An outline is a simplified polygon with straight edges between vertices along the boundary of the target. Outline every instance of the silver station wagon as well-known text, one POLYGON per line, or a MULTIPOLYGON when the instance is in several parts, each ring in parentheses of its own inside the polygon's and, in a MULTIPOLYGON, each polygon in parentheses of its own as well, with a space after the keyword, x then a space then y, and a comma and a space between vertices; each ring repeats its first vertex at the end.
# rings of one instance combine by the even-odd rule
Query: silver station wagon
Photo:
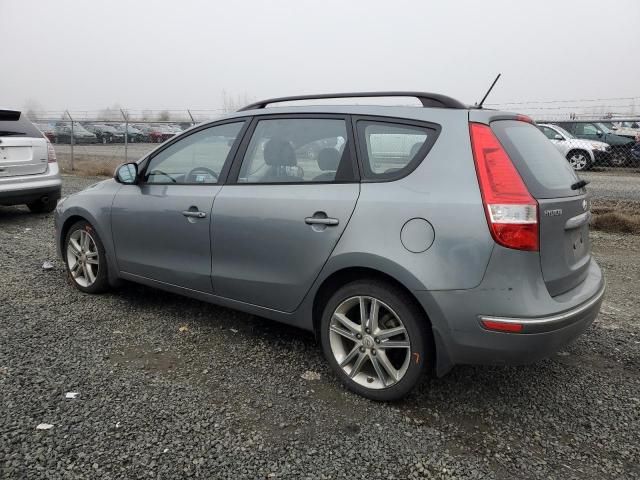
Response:
POLYGON ((192 128, 167 141, 138 162, 121 165, 112 178, 59 201, 55 215, 57 242, 71 279, 82 292, 99 293, 125 279, 314 331, 330 364, 348 388, 373 400, 393 400, 407 395, 427 370, 443 375, 457 364, 525 364, 550 355, 584 332, 598 314, 606 283, 589 250, 589 199, 584 185, 563 157, 527 116, 471 107, 444 95, 415 92, 367 92, 272 99, 252 104, 233 114, 192 128), (422 106, 321 105, 324 98, 416 97, 422 106), (320 105, 272 107, 300 99, 320 105))

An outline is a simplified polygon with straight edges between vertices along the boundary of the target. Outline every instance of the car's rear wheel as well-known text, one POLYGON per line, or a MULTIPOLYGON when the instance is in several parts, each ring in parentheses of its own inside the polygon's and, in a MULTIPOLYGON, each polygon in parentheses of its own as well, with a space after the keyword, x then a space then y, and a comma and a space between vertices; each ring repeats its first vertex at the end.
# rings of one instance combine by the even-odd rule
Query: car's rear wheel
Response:
POLYGON ((87 221, 79 221, 72 225, 65 237, 64 251, 66 269, 69 277, 76 287, 80 290, 87 293, 99 293, 108 289, 108 283, 106 257, 103 245, 95 229, 87 221))
POLYGON ((588 154, 584 151, 580 150, 573 150, 567 155, 567 159, 571 166, 574 170, 579 171, 587 170, 590 166, 589 163, 590 163, 588 154))
POLYGON ((330 364, 347 388, 363 396, 374 400, 387 401, 397 400, 407 395, 414 387, 430 364, 431 354, 431 332, 424 315, 407 294, 393 285, 378 281, 357 281, 341 287, 327 303, 321 322, 321 340, 324 353, 330 364))
POLYGON ((56 208, 57 204, 57 199, 48 199, 44 201, 40 199, 34 202, 27 204, 27 206, 32 213, 50 213, 56 208))

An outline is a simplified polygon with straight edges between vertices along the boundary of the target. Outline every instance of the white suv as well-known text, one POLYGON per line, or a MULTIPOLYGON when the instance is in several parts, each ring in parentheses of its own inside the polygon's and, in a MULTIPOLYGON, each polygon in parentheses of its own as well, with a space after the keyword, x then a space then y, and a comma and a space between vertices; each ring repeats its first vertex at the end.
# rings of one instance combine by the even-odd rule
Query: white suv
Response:
POLYGON ((50 212, 54 210, 61 193, 61 177, 54 149, 48 140, 21 112, 10 110, 0 110, 0 205, 15 205, 26 204, 31 211, 35 213, 50 212))

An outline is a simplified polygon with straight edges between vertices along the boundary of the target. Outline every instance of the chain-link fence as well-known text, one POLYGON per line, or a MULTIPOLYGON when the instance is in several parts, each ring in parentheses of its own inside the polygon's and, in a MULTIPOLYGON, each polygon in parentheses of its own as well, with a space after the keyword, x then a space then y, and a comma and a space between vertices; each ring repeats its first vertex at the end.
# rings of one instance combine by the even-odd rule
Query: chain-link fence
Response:
POLYGON ((151 110, 135 111, 124 109, 108 109, 101 111, 28 112, 29 118, 54 145, 59 162, 64 170, 97 175, 110 175, 117 165, 129 161, 137 160, 158 145, 194 125, 218 117, 227 110, 169 110, 155 111, 151 110))
MULTIPOLYGON (((138 159, 161 143, 195 124, 215 118, 234 108, 227 107, 214 110, 134 110, 115 108, 97 111, 29 112, 29 117, 54 144, 59 161, 64 170, 72 170, 87 174, 110 175, 118 164, 138 159)), ((617 170, 623 172, 640 172, 640 115, 635 115, 637 98, 633 97, 629 99, 609 99, 608 103, 623 102, 616 105, 608 105, 617 109, 608 113, 603 110, 607 105, 584 105, 576 112, 576 104, 563 101, 551 102, 522 102, 487 105, 488 108, 522 112, 531 116, 536 122, 541 131, 567 160, 575 170, 617 170)), ((585 100, 581 102, 595 102, 595 100, 585 100)))
POLYGON ((542 131, 576 170, 603 169, 637 172, 640 167, 640 97, 616 97, 610 98, 539 101, 526 101, 487 105, 491 108, 525 113, 535 120, 542 131))

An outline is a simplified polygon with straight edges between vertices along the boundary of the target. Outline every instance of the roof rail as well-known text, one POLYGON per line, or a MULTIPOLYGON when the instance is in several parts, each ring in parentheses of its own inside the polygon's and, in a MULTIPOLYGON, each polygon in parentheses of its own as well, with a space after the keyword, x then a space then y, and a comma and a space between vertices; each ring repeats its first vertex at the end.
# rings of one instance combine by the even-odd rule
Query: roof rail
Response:
POLYGON ((268 104, 293 101, 323 99, 381 97, 413 97, 417 99, 422 103, 423 107, 449 108, 458 109, 466 109, 468 106, 457 100, 447 96, 438 94, 422 92, 408 91, 380 91, 378 92, 364 92, 342 93, 307 95, 294 96, 274 98, 264 100, 250 104, 237 111, 243 111, 255 109, 264 109, 268 104))

